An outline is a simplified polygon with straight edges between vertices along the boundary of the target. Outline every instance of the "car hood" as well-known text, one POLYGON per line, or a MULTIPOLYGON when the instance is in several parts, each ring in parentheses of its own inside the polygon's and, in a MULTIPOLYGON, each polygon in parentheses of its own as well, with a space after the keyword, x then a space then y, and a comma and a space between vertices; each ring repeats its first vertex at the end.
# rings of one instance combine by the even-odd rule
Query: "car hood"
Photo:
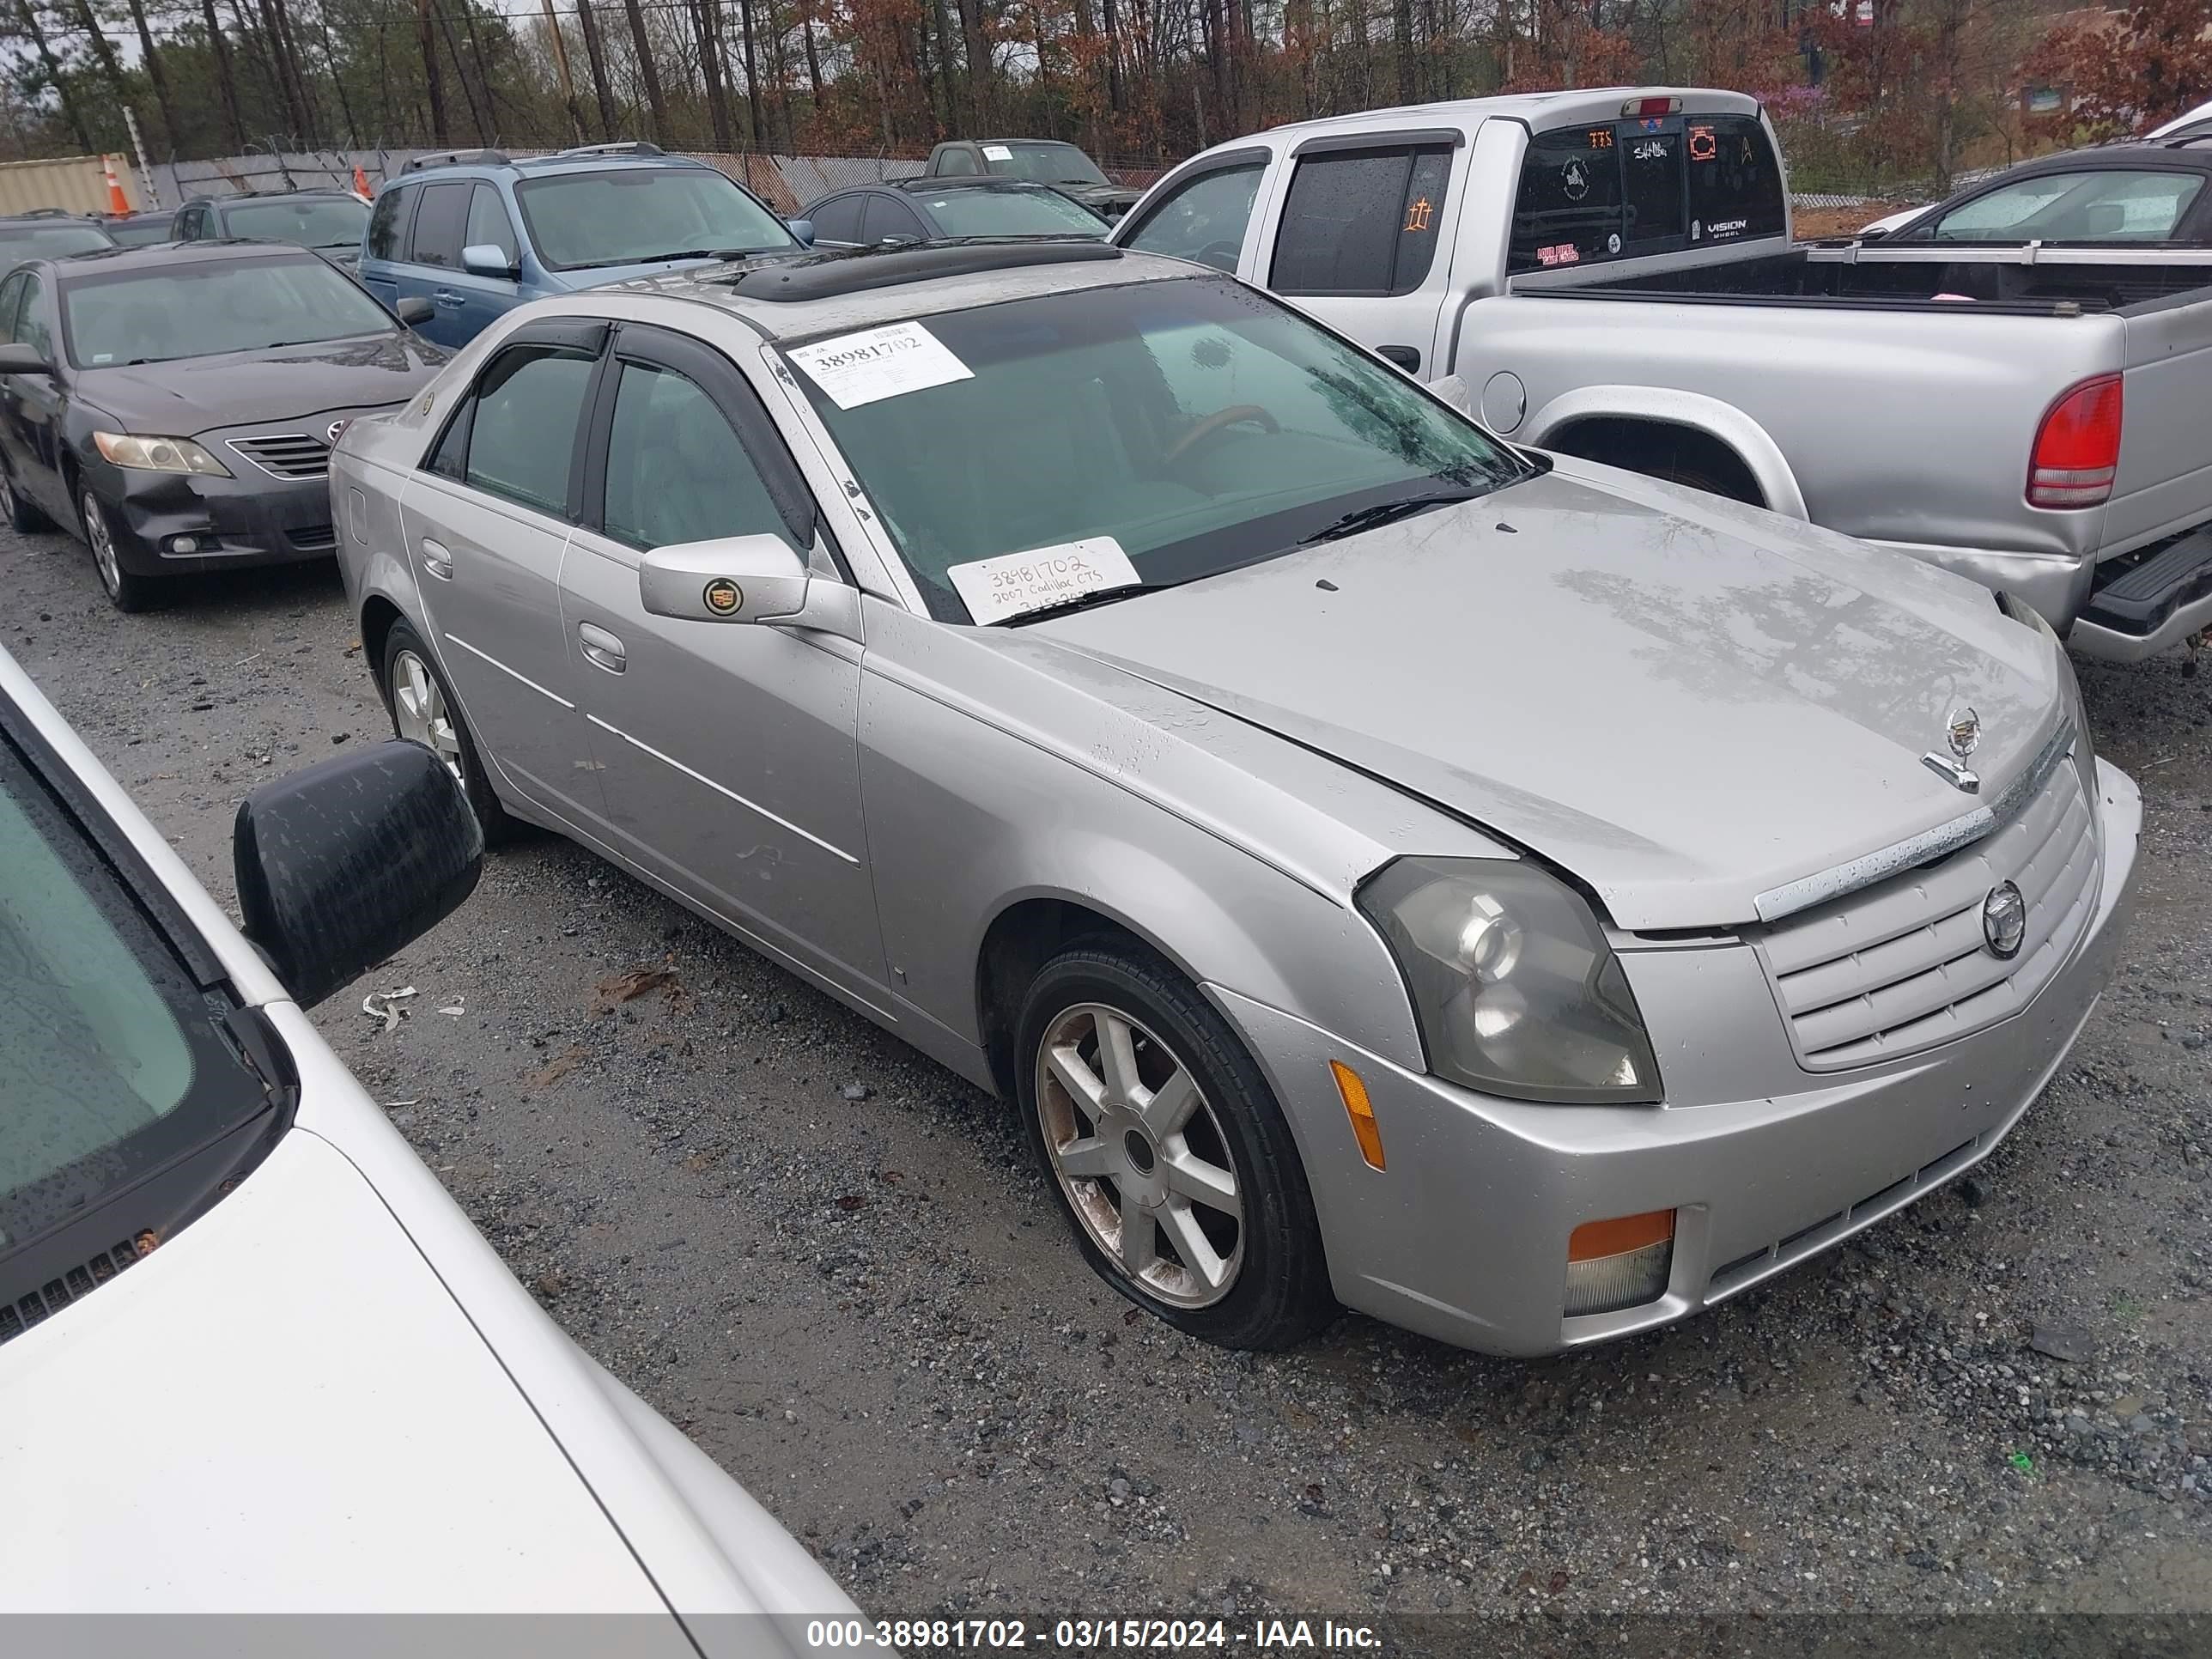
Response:
POLYGON ((377 1194, 331 1143, 295 1127, 228 1197, 119 1276, 0 1348, 0 1593, 7 1610, 621 1613, 645 1652, 688 1652, 665 1602, 543 1421, 377 1194))
POLYGON ((1788 520, 1601 469, 1545 475, 1485 497, 1186 586, 1030 626, 1040 634, 1377 776, 1537 853, 1586 881, 1619 924, 1633 928, 1716 927, 1753 920, 1757 895, 1956 818, 1977 804, 1922 763, 1942 745, 1950 710, 1972 706, 1983 722, 1976 768, 1996 781, 2027 766, 2063 714, 2062 663, 2051 641, 2002 617, 1987 591, 1907 559, 1788 520))
POLYGON ((409 331, 394 332, 266 350, 130 366, 95 367, 78 371, 76 390, 81 399, 137 432, 193 437, 207 430, 400 404, 437 374, 449 354, 409 331))

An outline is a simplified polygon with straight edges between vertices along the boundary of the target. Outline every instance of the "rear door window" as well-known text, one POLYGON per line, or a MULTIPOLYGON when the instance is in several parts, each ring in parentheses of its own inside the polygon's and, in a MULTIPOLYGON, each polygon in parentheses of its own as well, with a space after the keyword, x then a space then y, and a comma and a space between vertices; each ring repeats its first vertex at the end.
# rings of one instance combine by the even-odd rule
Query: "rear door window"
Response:
POLYGON ((413 263, 445 267, 458 267, 473 187, 468 181, 426 185, 414 222, 410 256, 413 263))
POLYGON ((1257 191, 1266 169, 1264 159, 1248 165, 1209 171, 1182 184, 1148 211, 1132 233, 1121 239, 1121 245, 1133 249, 1194 260, 1231 274, 1236 270, 1257 191))
POLYGON ((595 356, 571 348, 522 344, 500 354, 479 381, 466 421, 456 421, 431 461, 431 471, 459 475, 466 484, 561 519, 567 516, 573 453, 579 419, 596 365, 595 356))
POLYGON ((1269 286, 1285 295, 1385 295, 1409 293, 1421 285, 1431 265, 1438 233, 1444 223, 1450 149, 1442 145, 1327 152, 1298 159, 1282 215, 1269 286))
POLYGON ((886 196, 872 196, 867 198, 861 240, 872 245, 890 240, 923 240, 928 233, 919 217, 907 204, 886 196))

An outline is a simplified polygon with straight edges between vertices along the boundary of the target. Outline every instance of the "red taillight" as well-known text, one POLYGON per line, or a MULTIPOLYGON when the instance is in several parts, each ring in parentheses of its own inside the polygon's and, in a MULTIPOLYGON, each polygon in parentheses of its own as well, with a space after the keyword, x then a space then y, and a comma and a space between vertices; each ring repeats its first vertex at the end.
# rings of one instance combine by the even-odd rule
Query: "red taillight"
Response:
POLYGON ((2123 380, 2116 374, 2087 379, 2063 394, 2045 415, 2036 435, 2026 495, 2030 505, 2050 508, 2077 508, 2103 504, 2112 494, 2121 445, 2124 402, 2123 380))

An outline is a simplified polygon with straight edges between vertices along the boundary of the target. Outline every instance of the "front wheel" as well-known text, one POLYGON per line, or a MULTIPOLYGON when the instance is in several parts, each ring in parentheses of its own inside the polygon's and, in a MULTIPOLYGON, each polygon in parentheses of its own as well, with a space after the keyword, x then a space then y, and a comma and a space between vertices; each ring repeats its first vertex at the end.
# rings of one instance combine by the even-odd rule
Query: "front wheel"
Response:
POLYGON ((1183 977, 1147 952, 1110 942, 1073 947, 1046 964, 1030 986, 1019 1022, 1017 1049, 1022 1110, 1032 1147, 1092 1268, 1138 1305, 1195 1336, 1232 1348, 1288 1347, 1319 1329, 1336 1311, 1310 1190, 1286 1122, 1266 1082, 1231 1027, 1183 977))
POLYGON ((79 509, 87 541, 101 584, 112 605, 119 611, 134 614, 149 609, 160 596, 160 580, 141 576, 123 568, 112 520, 95 493, 88 486, 81 491, 79 509))
POLYGON ((505 811, 486 778, 476 745, 458 707, 423 642, 410 624, 396 621, 386 640, 380 683, 398 737, 423 744, 437 756, 461 787, 478 820, 488 846, 511 839, 519 830, 518 822, 505 811))

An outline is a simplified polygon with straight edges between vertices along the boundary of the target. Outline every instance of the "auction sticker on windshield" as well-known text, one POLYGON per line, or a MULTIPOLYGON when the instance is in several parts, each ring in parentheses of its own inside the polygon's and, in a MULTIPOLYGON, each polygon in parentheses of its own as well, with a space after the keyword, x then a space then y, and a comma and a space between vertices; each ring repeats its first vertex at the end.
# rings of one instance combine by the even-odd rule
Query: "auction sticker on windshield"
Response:
POLYGON ((919 322, 905 322, 848 335, 794 349, 788 355, 842 410, 848 410, 892 397, 973 378, 971 371, 919 322))
POLYGON ((977 624, 988 624, 1013 616, 1056 605, 1091 592, 1139 585, 1142 580, 1118 542, 1111 537, 1100 537, 951 566, 946 574, 977 624))

